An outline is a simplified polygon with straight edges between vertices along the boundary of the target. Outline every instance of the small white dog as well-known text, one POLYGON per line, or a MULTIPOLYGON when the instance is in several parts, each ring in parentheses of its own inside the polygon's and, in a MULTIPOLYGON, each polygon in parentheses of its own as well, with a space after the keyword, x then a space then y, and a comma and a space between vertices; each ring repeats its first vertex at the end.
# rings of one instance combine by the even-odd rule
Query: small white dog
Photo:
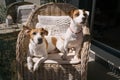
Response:
POLYGON ((71 10, 69 16, 70 14, 71 19, 70 26, 67 30, 63 39, 62 41, 62 39, 57 42, 57 47, 60 51, 64 53, 65 54, 61 57, 64 59, 66 59, 66 56, 68 52, 69 47, 71 50, 71 48, 75 48, 75 55, 73 59, 74 60, 78 60, 78 55, 81 48, 82 43, 83 39, 83 32, 82 27, 83 27, 87 24, 88 20, 89 12, 84 10, 78 9, 76 10, 71 10))
POLYGON ((48 53, 51 51, 53 51, 56 47, 56 40, 57 42, 56 38, 52 37, 48 37, 44 35, 48 35, 48 31, 44 30, 46 29, 41 28, 31 29, 27 27, 24 26, 25 30, 25 32, 28 36, 29 34, 30 39, 29 46, 29 50, 27 58, 27 65, 28 69, 32 72, 33 70, 33 72, 37 70, 41 63, 45 61, 48 57, 48 53))

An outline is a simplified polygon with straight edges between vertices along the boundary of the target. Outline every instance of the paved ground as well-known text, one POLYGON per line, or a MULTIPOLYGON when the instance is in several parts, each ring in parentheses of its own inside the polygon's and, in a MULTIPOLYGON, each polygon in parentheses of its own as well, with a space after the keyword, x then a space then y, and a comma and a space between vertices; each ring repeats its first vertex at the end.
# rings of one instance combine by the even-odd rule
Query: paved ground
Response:
POLYGON ((88 66, 88 80, 120 80, 120 76, 117 76, 115 75, 109 70, 101 64, 96 62, 95 62, 93 58, 91 58, 89 63, 88 66))
POLYGON ((89 62, 88 73, 88 80, 120 80, 120 78, 115 77, 117 76, 111 75, 113 74, 102 65, 98 63, 93 61, 94 62, 89 62))

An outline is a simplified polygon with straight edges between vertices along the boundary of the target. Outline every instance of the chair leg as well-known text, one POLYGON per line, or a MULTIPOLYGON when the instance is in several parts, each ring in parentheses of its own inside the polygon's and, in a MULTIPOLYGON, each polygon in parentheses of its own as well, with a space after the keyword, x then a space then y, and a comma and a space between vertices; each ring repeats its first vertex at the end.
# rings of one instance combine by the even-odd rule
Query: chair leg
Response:
POLYGON ((84 46, 81 52, 81 80, 87 80, 87 70, 89 57, 89 42, 86 42, 82 45, 84 46), (85 47, 85 48, 84 49, 84 47, 85 47))

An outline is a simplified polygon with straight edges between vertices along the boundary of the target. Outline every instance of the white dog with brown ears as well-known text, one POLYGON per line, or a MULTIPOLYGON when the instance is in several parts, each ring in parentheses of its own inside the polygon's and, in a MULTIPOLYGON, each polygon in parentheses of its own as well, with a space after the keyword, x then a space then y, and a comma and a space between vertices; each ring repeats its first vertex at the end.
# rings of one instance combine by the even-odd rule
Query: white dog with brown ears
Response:
POLYGON ((64 53, 65 54, 61 57, 64 59, 66 59, 66 58, 68 51, 69 48, 75 48, 75 55, 73 59, 74 60, 79 60, 78 57, 79 51, 80 51, 83 39, 83 32, 82 28, 87 25, 88 21, 89 12, 84 10, 78 9, 76 10, 71 10, 69 16, 70 14, 71 19, 70 26, 67 30, 66 32, 63 40, 59 40, 57 43, 57 47, 60 51, 64 53), (63 44, 63 45, 60 44, 64 43, 63 44))
POLYGON ((27 58, 27 64, 28 70, 30 70, 32 72, 36 71, 42 62, 44 62, 48 57, 48 53, 54 50, 55 48, 56 50, 56 43, 57 39, 53 37, 45 36, 48 35, 48 31, 44 30, 46 29, 41 28, 31 29, 28 27, 24 26, 25 32, 29 37, 30 38, 29 41, 29 48, 27 58))

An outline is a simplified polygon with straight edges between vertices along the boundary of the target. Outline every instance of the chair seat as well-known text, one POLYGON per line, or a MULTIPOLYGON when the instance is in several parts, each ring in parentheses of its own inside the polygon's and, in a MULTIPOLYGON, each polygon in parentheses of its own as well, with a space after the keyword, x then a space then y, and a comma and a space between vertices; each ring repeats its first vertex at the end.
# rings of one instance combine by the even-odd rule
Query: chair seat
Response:
POLYGON ((67 60, 64 60, 60 57, 64 54, 62 53, 52 53, 48 55, 48 59, 43 63, 53 63, 66 64, 76 64, 80 63, 80 59, 78 60, 72 60, 73 56, 74 58, 74 53, 71 53, 67 54, 67 60))

